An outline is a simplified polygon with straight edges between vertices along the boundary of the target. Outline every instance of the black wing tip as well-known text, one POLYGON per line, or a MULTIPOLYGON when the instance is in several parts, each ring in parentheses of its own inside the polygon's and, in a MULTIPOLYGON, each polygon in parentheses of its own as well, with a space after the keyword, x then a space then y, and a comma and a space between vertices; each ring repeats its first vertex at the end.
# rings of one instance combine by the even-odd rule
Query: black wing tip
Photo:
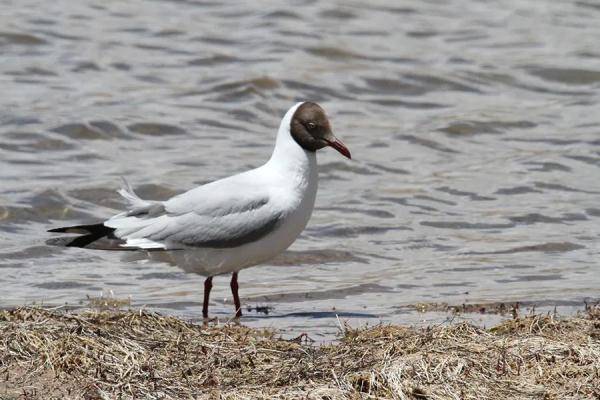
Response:
POLYGON ((68 231, 69 227, 63 227, 59 228, 55 228, 47 230, 47 232, 54 233, 64 233, 68 231))
POLYGON ((102 223, 97 224, 83 225, 55 228, 48 230, 48 232, 55 233, 64 233, 79 234, 82 236, 71 237, 62 241, 51 241, 51 244, 60 245, 68 247, 84 247, 104 237, 110 236, 115 229, 106 226, 102 223))

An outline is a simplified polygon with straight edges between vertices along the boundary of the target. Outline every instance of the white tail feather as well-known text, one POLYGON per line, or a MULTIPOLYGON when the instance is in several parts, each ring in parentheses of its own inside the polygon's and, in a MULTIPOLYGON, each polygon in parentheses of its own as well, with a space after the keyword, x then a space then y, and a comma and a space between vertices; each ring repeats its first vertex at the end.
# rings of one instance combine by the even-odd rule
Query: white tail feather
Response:
POLYGON ((124 177, 122 177, 124 187, 117 191, 130 204, 127 211, 116 215, 107 221, 112 221, 131 216, 134 216, 140 214, 154 214, 159 213, 164 210, 163 202, 158 201, 154 201, 141 199, 134 191, 132 187, 124 177))
POLYGON ((157 202, 148 201, 141 199, 134 191, 132 187, 127 180, 123 176, 122 178, 124 186, 117 192, 125 199, 126 199, 132 208, 141 208, 151 206, 157 202))

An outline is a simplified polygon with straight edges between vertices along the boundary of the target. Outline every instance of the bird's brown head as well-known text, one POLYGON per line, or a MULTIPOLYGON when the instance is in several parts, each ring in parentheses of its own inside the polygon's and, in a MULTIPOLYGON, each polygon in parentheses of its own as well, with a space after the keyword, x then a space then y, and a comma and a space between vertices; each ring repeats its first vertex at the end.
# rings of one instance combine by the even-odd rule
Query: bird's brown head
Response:
POLYGON ((350 152, 344 144, 333 135, 330 123, 324 110, 318 104, 311 102, 303 102, 296 110, 292 118, 290 125, 290 132, 295 141, 303 148, 313 152, 322 148, 329 146, 335 149, 347 158, 351 158, 350 152))

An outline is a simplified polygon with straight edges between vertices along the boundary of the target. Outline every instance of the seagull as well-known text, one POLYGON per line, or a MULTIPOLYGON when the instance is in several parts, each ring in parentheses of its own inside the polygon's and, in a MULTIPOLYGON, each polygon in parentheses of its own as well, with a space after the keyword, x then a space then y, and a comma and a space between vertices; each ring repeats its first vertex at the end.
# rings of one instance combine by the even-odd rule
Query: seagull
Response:
POLYGON ((57 228, 47 231, 80 235, 50 239, 49 243, 73 247, 109 250, 133 250, 145 252, 152 256, 160 256, 193 266, 189 270, 204 276, 203 319, 208 319, 208 308, 213 276, 231 273, 230 285, 234 301, 236 318, 242 317, 241 305, 238 293, 238 274, 240 270, 269 260, 288 248, 297 238, 308 223, 314 207, 318 183, 316 151, 330 146, 349 159, 351 155, 347 147, 333 135, 328 117, 321 106, 313 102, 298 102, 288 110, 280 123, 273 152, 269 160, 260 167, 200 186, 164 201, 144 200, 137 196, 128 182, 118 193, 128 201, 128 209, 100 223, 57 228))

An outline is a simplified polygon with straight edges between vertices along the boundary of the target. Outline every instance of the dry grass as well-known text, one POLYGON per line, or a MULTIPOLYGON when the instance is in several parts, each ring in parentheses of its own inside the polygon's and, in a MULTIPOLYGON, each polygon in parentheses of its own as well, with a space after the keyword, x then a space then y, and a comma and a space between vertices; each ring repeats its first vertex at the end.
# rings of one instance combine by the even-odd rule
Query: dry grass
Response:
POLYGON ((367 329, 347 330, 340 343, 318 347, 277 339, 272 332, 256 330, 236 325, 205 327, 147 312, 123 312, 97 311, 75 314, 32 308, 0 311, 0 398, 51 398, 122 399, 221 398, 228 399, 281 398, 338 399, 346 398, 439 399, 575 399, 600 398, 600 310, 591 307, 583 315, 563 319, 538 315, 512 319, 488 331, 465 323, 421 329, 397 326, 383 326, 367 329))

